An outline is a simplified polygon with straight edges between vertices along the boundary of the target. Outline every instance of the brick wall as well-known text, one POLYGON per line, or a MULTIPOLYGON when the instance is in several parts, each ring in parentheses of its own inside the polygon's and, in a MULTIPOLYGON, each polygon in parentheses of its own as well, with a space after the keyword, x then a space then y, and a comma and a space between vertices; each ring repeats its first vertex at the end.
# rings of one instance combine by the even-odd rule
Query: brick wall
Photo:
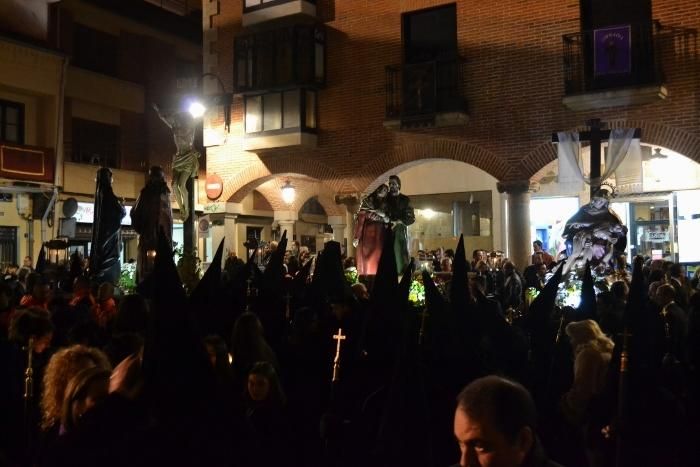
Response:
MULTIPOLYGON (((319 93, 319 136, 317 149, 278 149, 252 154, 241 150, 242 122, 242 101, 235 99, 231 131, 225 145, 207 148, 208 171, 218 173, 225 181, 224 199, 239 201, 269 174, 292 172, 318 178, 338 193, 364 191, 375 178, 393 167, 426 158, 447 158, 471 163, 503 181, 528 178, 556 157, 550 138, 552 131, 578 128, 589 118, 598 117, 614 126, 641 126, 644 142, 664 146, 700 162, 700 71, 697 32, 700 27, 700 3, 696 0, 653 0, 653 17, 667 27, 695 29, 695 36, 668 40, 663 51, 662 64, 665 71, 668 97, 651 104, 591 111, 570 111, 563 106, 564 85, 562 61, 562 35, 579 31, 579 2, 575 0, 503 0, 496 5, 487 2, 457 1, 457 14, 459 53, 467 60, 465 78, 470 120, 465 126, 417 131, 394 131, 383 128, 385 101, 385 66, 401 63, 401 13, 452 2, 441 0, 376 0, 371 2, 319 0, 319 16, 327 25, 327 87, 319 93)), ((211 17, 217 40, 204 48, 217 50, 217 72, 228 86, 232 86, 233 39, 241 30, 242 0, 220 2, 218 14, 211 17)), ((223 123, 217 118, 207 124, 221 127, 223 123)))

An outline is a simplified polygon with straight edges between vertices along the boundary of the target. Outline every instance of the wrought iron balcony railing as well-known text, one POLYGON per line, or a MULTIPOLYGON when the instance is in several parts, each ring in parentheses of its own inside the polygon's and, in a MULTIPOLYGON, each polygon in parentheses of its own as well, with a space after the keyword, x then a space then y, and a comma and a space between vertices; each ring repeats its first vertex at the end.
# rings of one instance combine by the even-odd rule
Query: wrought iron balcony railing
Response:
POLYGON ((413 122, 430 124, 437 114, 451 112, 466 112, 467 108, 465 96, 464 75, 465 60, 460 58, 445 60, 438 60, 426 62, 386 66, 386 120, 401 119, 402 124, 413 122))
POLYGON ((661 29, 661 24, 656 21, 645 24, 633 24, 608 27, 563 35, 563 56, 565 95, 571 95, 618 88, 662 84, 664 79, 660 58, 659 33, 661 29))

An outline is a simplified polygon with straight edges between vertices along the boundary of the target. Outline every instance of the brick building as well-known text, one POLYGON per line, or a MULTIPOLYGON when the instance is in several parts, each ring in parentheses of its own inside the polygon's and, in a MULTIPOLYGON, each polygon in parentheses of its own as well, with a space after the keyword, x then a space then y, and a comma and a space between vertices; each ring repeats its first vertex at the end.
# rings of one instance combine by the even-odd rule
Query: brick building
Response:
MULTIPOLYGON (((223 193, 214 200, 200 199, 221 225, 212 236, 227 235, 227 248, 241 251, 249 220, 276 220, 285 226, 304 225, 298 218, 302 203, 314 196, 324 210, 337 238, 351 242, 351 212, 358 198, 392 173, 406 174, 403 191, 410 195, 460 193, 472 201, 486 191, 490 195, 480 200, 486 214, 472 214, 485 219, 467 239, 467 247, 505 248, 518 264, 525 264, 530 250, 530 197, 538 197, 537 187, 554 196, 563 194, 538 182, 550 180, 557 151, 551 141, 552 132, 577 129, 592 117, 600 118, 611 127, 640 127, 643 145, 666 150, 696 162, 700 161, 700 65, 696 35, 700 24, 700 3, 694 0, 647 0, 643 2, 584 0, 503 1, 495 5, 463 0, 382 0, 367 2, 320 0, 315 1, 203 0, 204 70, 219 75, 228 92, 234 92, 230 133, 224 130, 221 106, 204 121, 204 140, 207 151, 207 174, 217 174, 223 181, 223 193), (628 60, 623 70, 605 72, 595 60, 597 30, 625 25, 629 50, 619 52, 628 60), (297 200, 289 206, 281 200, 279 188, 288 180, 298 188, 297 200), (253 210, 254 194, 270 206, 253 210)), ((214 84, 205 89, 211 94, 222 93, 214 84)), ((453 238, 445 238, 444 247, 453 247, 453 238)), ((587 202, 584 189, 577 202, 587 202)), ((445 196, 444 206, 455 201, 445 196)))

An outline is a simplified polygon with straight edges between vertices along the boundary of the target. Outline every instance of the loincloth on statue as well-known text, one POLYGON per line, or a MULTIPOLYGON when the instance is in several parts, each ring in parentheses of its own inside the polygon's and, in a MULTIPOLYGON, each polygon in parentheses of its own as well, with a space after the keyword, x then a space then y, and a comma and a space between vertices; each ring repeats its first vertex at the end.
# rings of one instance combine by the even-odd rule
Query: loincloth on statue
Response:
POLYGON ((199 162, 198 160, 200 156, 199 152, 195 150, 192 150, 187 152, 176 154, 174 157, 172 165, 172 171, 174 172, 191 174, 191 176, 196 176, 199 169, 199 162))

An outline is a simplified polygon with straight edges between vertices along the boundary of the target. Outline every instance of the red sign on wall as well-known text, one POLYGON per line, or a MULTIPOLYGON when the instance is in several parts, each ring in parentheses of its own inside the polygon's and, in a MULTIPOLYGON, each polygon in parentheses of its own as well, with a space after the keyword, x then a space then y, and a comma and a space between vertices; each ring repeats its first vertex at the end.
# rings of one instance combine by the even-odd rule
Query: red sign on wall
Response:
POLYGON ((221 195, 223 191, 223 182, 220 176, 216 174, 209 174, 206 178, 205 184, 205 188, 208 199, 213 200, 218 199, 221 195))
POLYGON ((54 183, 54 167, 55 163, 52 149, 21 145, 17 145, 8 143, 0 144, 0 177, 11 179, 25 180, 29 181, 50 183, 54 183))

